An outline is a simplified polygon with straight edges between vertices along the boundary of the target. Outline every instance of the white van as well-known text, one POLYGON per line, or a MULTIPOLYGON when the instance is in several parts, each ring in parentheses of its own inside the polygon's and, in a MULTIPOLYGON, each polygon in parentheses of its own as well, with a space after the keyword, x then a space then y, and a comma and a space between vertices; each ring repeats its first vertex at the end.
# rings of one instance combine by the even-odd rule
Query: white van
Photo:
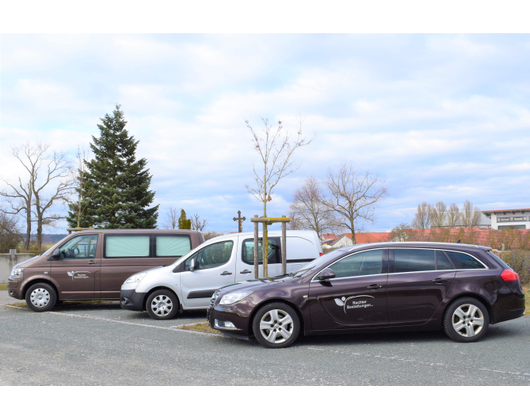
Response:
MULTIPOLYGON (((226 285, 254 279, 254 233, 250 232, 226 235, 212 238, 180 258, 171 265, 156 268, 138 273, 128 278, 121 287, 120 300, 121 308, 137 311, 147 311, 152 319, 170 319, 183 310, 206 309, 215 290, 226 285)), ((295 231, 287 231, 287 273, 296 271, 322 254, 322 247, 318 237, 314 231, 295 231)), ((270 278, 281 274, 281 231, 269 231, 269 244, 268 271, 270 278)), ((259 276, 263 275, 261 256, 260 258, 259 276)), ((261 255, 261 236, 259 254, 261 255)))

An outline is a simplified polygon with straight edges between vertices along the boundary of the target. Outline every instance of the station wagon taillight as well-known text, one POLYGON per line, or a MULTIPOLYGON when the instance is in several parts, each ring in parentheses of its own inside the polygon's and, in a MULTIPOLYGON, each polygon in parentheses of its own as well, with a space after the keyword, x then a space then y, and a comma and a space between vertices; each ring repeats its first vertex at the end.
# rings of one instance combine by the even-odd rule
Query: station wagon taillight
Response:
POLYGON ((517 273, 512 270, 505 269, 500 275, 503 280, 506 281, 518 281, 519 279, 519 277, 517 273))

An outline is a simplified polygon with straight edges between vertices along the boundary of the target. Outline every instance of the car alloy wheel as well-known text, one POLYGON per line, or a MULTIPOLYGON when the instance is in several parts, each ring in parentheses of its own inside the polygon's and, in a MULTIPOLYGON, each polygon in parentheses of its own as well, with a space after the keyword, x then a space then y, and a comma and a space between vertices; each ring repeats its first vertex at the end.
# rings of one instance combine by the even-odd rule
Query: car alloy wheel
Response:
POLYGON ((489 315, 483 304, 477 300, 472 298, 461 298, 452 303, 447 310, 444 319, 444 327, 445 331, 449 337, 456 341, 471 342, 479 340, 487 331, 489 324, 489 315))
POLYGON ((169 319, 173 318, 176 314, 179 306, 178 299, 174 293, 166 290, 159 290, 154 292, 148 297, 146 307, 148 313, 151 318, 159 320, 162 319, 169 319))
POLYGON ((484 315, 477 306, 470 304, 463 304, 455 310, 452 316, 452 326, 456 332, 465 337, 473 337, 480 333, 484 325, 484 315))
POLYGON ((257 312, 253 324, 253 329, 255 337, 261 344, 267 347, 274 348, 286 347, 294 343, 298 335, 300 322, 296 311, 288 305, 280 302, 267 304, 257 312))

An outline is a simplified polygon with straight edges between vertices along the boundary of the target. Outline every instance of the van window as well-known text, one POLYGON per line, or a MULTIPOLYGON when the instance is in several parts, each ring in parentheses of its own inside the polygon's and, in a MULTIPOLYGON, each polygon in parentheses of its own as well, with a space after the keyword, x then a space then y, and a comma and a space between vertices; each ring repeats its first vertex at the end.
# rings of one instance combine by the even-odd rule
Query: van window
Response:
POLYGON ((214 268, 226 264, 230 259, 232 253, 233 241, 225 241, 223 242, 215 243, 205 247, 187 259, 185 263, 185 270, 190 271, 190 264, 192 259, 195 259, 195 270, 214 268))
MULTIPOLYGON (((281 263, 281 255, 280 238, 274 237, 268 238, 268 264, 277 263, 281 263)), ((247 239, 243 241, 242 248, 242 261, 250 265, 254 265, 254 239, 247 239)), ((263 253, 262 238, 259 238, 258 247, 258 252, 259 264, 263 264, 263 253)))
POLYGON ((475 258, 470 255, 458 252, 452 252, 446 251, 449 257, 457 269, 483 269, 487 267, 475 258))
POLYGON ((162 235, 158 235, 156 238, 156 257, 179 257, 188 253, 191 249, 191 240, 189 236, 162 235))
POLYGON ((150 253, 150 235, 105 235, 105 257, 109 258, 128 257, 149 257, 150 253))
POLYGON ((422 271, 428 271, 435 270, 435 257, 434 250, 414 249, 394 249, 394 273, 422 271))
POLYGON ((349 256, 331 265, 330 268, 335 272, 336 278, 351 277, 369 275, 380 274, 382 270, 382 264, 383 250, 374 250, 372 251, 360 252, 349 256))
POLYGON ((72 239, 65 244, 60 247, 60 253, 62 259, 82 259, 95 258, 96 254, 97 247, 98 235, 87 235, 83 236, 78 236, 72 239))

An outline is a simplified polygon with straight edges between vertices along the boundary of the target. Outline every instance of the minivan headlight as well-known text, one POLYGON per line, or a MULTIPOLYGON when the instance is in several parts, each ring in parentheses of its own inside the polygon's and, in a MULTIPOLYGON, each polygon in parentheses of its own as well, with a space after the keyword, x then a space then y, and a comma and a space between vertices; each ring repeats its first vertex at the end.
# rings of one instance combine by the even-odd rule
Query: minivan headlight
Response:
POLYGON ((14 278, 22 278, 23 276, 24 268, 13 268, 11 272, 11 277, 14 278))
POLYGON ((229 293, 225 295, 221 298, 220 304, 223 305, 229 305, 237 302, 245 298, 250 295, 253 291, 249 291, 245 292, 237 292, 229 293))
POLYGON ((136 283, 140 282, 147 274, 146 272, 142 272, 134 275, 128 278, 125 282, 125 283, 129 284, 136 283))

